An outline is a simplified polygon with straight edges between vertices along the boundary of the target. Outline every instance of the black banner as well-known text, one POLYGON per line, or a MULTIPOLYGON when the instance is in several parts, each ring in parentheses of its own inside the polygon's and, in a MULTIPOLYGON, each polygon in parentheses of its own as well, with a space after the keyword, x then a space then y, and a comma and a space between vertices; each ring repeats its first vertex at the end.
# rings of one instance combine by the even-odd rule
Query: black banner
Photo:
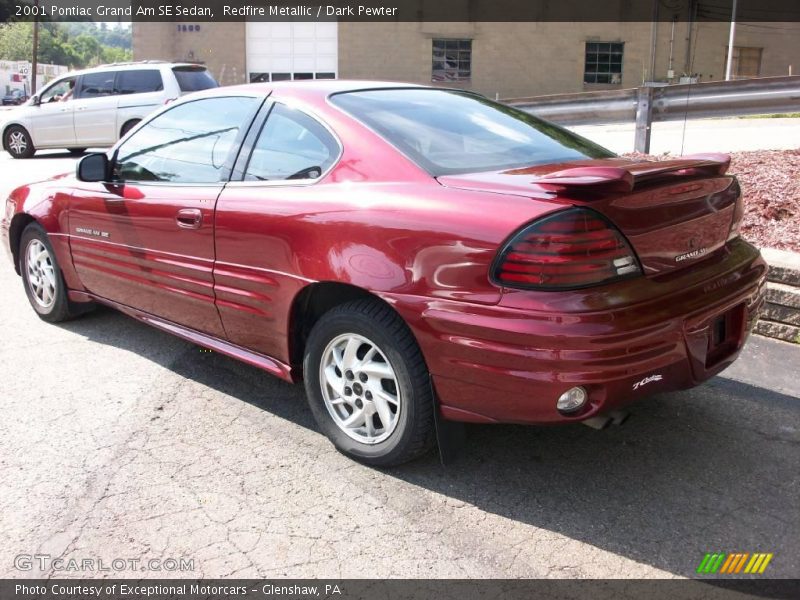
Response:
POLYGON ((607 600, 622 598, 657 600, 756 598, 797 599, 800 595, 800 581, 796 580, 746 579, 685 580, 363 580, 222 580, 44 579, 0 580, 0 599, 5 600, 211 600, 234 599, 261 600, 312 600, 317 599, 344 600, 416 599, 450 600, 524 600, 556 598, 566 600, 578 599, 607 600))
POLYGON ((730 21, 733 15, 739 22, 781 22, 800 21, 800 2, 796 0, 737 0, 735 16, 733 12, 733 0, 319 0, 302 1, 277 0, 37 0, 0 0, 0 14, 6 20, 45 20, 78 21, 224 21, 338 21, 519 22, 573 22, 730 21))

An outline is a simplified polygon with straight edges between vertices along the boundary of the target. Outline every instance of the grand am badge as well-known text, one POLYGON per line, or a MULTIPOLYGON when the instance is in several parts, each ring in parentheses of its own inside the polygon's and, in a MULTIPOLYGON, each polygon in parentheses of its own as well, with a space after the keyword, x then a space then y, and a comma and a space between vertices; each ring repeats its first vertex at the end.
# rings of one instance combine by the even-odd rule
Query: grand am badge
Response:
POLYGON ((85 227, 76 227, 74 231, 78 234, 89 235, 89 236, 105 238, 109 238, 110 236, 109 232, 99 230, 85 227))
POLYGON ((675 262, 680 262, 701 256, 707 253, 707 248, 701 248, 682 254, 675 256, 675 262))
POLYGON ((635 390, 647 384, 652 382, 661 381, 663 378, 661 374, 657 374, 646 377, 639 381, 634 384, 632 389, 635 390))

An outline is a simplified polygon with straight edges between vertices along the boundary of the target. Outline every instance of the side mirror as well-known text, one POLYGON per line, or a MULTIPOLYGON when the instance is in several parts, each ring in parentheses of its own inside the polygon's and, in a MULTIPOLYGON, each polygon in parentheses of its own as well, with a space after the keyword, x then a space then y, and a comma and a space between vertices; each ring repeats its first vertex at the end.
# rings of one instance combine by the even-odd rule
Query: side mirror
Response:
POLYGON ((40 105, 40 99, 38 95, 33 95, 30 100, 32 105, 36 106, 40 105))
POLYGON ((109 180, 109 168, 110 164, 106 153, 93 153, 84 157, 78 162, 76 170, 77 179, 81 181, 90 182, 101 182, 109 180))

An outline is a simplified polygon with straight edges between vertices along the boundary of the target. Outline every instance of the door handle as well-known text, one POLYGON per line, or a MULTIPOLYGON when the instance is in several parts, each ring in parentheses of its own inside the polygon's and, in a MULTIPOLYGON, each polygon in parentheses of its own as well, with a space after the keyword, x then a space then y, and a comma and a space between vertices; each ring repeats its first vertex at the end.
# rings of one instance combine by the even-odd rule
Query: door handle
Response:
POLYGON ((180 228, 193 229, 199 229, 202 222, 202 212, 198 209, 182 209, 177 212, 176 219, 177 224, 180 228))

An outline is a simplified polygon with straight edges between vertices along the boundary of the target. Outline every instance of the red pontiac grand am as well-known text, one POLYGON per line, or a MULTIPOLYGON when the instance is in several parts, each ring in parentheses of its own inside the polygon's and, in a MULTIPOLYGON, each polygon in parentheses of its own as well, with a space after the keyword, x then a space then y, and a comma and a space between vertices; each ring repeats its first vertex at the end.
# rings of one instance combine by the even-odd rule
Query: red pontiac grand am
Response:
POLYGON ((63 177, 17 188, 7 200, 1 231, 32 307, 44 321, 61 322, 100 302, 196 343, 237 358, 289 381, 304 381, 310 406, 321 429, 342 452, 372 465, 394 465, 418 456, 435 445, 435 419, 484 423, 559 423, 590 419, 654 393, 691 387, 720 372, 737 357, 762 305, 767 268, 758 251, 738 236, 743 210, 740 189, 724 155, 704 155, 659 162, 624 159, 557 126, 470 92, 371 82, 321 81, 218 88, 173 102, 134 129, 109 152, 84 156, 74 178, 63 177))

